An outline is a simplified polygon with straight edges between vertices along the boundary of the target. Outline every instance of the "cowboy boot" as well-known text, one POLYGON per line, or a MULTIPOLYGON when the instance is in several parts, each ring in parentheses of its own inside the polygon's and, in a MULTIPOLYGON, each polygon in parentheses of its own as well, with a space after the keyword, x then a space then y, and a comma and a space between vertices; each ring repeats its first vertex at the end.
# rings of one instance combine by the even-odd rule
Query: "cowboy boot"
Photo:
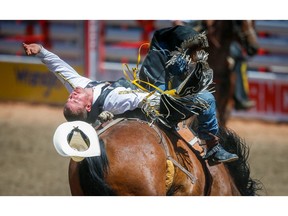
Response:
POLYGON ((207 150, 207 152, 203 159, 210 159, 214 162, 219 162, 217 163, 224 162, 230 162, 234 161, 238 159, 238 156, 235 154, 230 153, 225 150, 221 145, 219 142, 219 138, 217 136, 213 135, 212 134, 213 139, 209 140, 206 140, 207 150))

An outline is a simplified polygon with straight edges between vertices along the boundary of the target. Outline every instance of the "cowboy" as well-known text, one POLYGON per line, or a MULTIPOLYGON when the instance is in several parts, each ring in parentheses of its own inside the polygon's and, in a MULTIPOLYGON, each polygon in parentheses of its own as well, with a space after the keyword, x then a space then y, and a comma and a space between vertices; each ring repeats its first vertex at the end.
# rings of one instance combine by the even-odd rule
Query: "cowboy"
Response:
MULTIPOLYGON (((135 110, 136 108, 140 108, 146 105, 147 98, 149 94, 149 103, 154 100, 157 105, 159 98, 159 94, 154 93, 153 95, 139 91, 130 83, 125 82, 125 80, 121 79, 112 84, 104 81, 93 81, 85 77, 79 75, 75 70, 56 55, 50 52, 40 45, 36 44, 23 44, 25 50, 27 55, 36 55, 48 67, 50 71, 54 73, 65 86, 70 93, 63 111, 65 117, 68 121, 81 120, 90 123, 94 123, 99 115, 102 111, 108 111, 114 114, 121 114, 129 110, 135 110), (123 94, 122 92, 127 92, 123 94)), ((219 162, 226 162, 239 157, 236 155, 226 152, 220 145, 216 145, 211 152, 220 149, 210 158, 219 162)), ((178 115, 174 114, 170 115, 166 111, 165 100, 169 100, 174 97, 165 94, 161 94, 160 113, 162 112, 164 119, 170 118, 175 120, 175 122, 180 122, 182 114, 178 115)), ((193 106, 198 103, 203 106, 207 106, 206 102, 201 101, 201 99, 197 98, 189 105, 193 106)), ((194 84, 189 81, 193 80, 190 75, 186 80, 189 86, 194 84)), ((181 88, 183 87, 177 89, 183 89, 186 91, 187 87, 181 88)), ((186 114, 191 115, 190 111, 186 114)), ((171 101, 167 103, 171 104, 171 101)), ((182 91, 181 95, 184 94, 182 91)))
POLYGON ((205 33, 199 33, 188 26, 179 26, 169 27, 155 31, 151 41, 149 51, 142 64, 139 74, 139 79, 143 81, 143 86, 151 91, 156 89, 167 93, 161 95, 160 106, 160 113, 166 113, 165 118, 161 118, 163 124, 170 126, 173 129, 177 123, 177 119, 184 115, 183 119, 189 117, 192 113, 197 115, 198 125, 198 136, 207 146, 207 152, 204 158, 212 160, 216 162, 230 162, 238 159, 238 155, 227 152, 221 145, 217 136, 219 130, 216 115, 216 110, 215 99, 212 93, 207 90, 213 79, 213 71, 207 62, 208 58, 208 54, 202 49, 208 46, 208 41, 205 33))
MULTIPOLYGON (((27 55, 35 55, 47 66, 50 71, 54 73, 57 77, 64 85, 70 94, 64 106, 63 113, 67 121, 81 120, 93 124, 97 119, 99 114, 103 111, 108 111, 115 115, 122 114, 130 110, 134 110, 137 108, 141 108, 146 100, 147 95, 149 95, 149 101, 160 99, 157 94, 150 95, 138 89, 129 82, 122 78, 115 82, 95 81, 80 75, 69 65, 53 53, 49 51, 39 44, 25 44, 24 42, 23 46, 27 55)), ((106 118, 111 118, 111 116, 107 116, 106 118)))

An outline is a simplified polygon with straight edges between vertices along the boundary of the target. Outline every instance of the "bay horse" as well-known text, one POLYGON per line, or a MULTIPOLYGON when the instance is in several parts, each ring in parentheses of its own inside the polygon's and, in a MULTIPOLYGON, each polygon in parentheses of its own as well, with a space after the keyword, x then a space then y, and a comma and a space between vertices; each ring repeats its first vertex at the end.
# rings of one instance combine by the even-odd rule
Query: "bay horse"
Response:
POLYGON ((228 119, 230 115, 233 105, 233 95, 235 87, 236 78, 227 59, 230 55, 230 46, 232 42, 236 40, 240 43, 247 54, 251 56, 255 54, 258 50, 257 35, 255 30, 254 21, 248 20, 202 20, 195 28, 196 30, 201 31, 206 31, 209 44, 209 46, 206 50, 209 54, 208 62, 210 66, 214 72, 215 92, 215 96, 218 113, 219 124, 225 126, 228 119))
POLYGON ((250 174, 249 165, 247 161, 249 150, 244 142, 232 131, 227 129, 221 128, 220 133, 220 137, 223 147, 227 148, 230 152, 235 153, 239 156, 239 160, 226 164, 221 163, 215 164, 211 164, 201 158, 205 149, 195 137, 191 131, 183 122, 179 124, 180 131, 171 131, 162 126, 136 118, 117 118, 105 126, 98 128, 98 132, 101 151, 101 155, 94 157, 87 157, 80 161, 70 160, 69 169, 69 182, 72 195, 109 196, 167 196, 171 195, 180 196, 202 196, 206 195, 217 196, 245 196, 256 195, 256 191, 260 190, 259 183, 255 180, 251 179, 250 174))

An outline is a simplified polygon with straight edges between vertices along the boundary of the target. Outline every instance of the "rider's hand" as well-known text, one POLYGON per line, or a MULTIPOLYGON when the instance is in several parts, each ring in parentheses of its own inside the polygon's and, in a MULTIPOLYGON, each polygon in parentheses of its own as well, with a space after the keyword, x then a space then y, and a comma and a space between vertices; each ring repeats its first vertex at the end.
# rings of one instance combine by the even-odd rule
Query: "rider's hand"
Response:
POLYGON ((39 53, 41 49, 41 46, 37 44, 27 44, 23 43, 23 47, 25 52, 26 52, 27 55, 35 55, 39 53))

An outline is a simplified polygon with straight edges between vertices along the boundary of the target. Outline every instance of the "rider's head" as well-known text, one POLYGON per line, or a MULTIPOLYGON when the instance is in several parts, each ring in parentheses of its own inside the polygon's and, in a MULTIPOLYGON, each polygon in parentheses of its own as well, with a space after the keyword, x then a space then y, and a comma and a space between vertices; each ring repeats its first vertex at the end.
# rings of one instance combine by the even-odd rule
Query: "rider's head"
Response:
POLYGON ((69 96, 63 110, 63 113, 67 121, 74 121, 79 120, 86 121, 88 116, 88 114, 91 110, 92 105, 92 101, 91 98, 86 89, 77 86, 69 96))

